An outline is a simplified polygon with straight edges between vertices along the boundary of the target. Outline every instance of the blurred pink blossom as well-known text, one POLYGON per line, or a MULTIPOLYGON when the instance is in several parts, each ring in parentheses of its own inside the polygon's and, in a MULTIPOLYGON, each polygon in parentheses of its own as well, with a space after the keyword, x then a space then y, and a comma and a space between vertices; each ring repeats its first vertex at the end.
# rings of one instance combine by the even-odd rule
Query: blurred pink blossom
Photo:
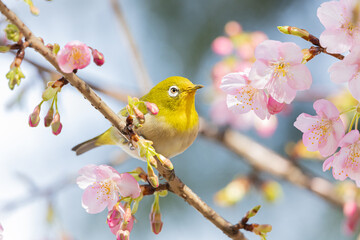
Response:
POLYGON ((220 36, 215 39, 212 44, 212 49, 216 54, 223 55, 229 55, 233 50, 233 44, 229 38, 222 36, 220 36))
POLYGON ((278 121, 276 116, 272 115, 267 119, 262 120, 258 118, 255 118, 254 121, 254 126, 259 136, 266 138, 271 137, 274 133, 278 125, 278 121))
POLYGON ((80 69, 84 68, 90 64, 92 55, 91 51, 87 45, 79 41, 72 41, 68 43, 58 52, 57 57, 57 61, 61 70, 66 73, 70 73, 74 71, 76 69, 80 69))
POLYGON ((224 28, 226 34, 231 37, 232 36, 234 36, 241 33, 242 31, 242 27, 238 22, 234 21, 231 21, 227 23, 226 24, 224 28))
POLYGON ((333 53, 342 53, 347 51, 351 49, 355 44, 359 43, 360 34, 359 23, 359 16, 353 16, 355 12, 354 9, 357 0, 341 0, 339 1, 332 1, 326 2, 321 4, 317 11, 317 15, 320 21, 324 25, 325 29, 324 31, 320 36, 320 44, 325 47, 328 52, 333 53), (353 20, 357 18, 358 20, 354 24, 353 20))
POLYGON ((77 183, 81 189, 85 189, 82 199, 82 204, 88 213, 98 213, 104 210, 107 207, 110 211, 117 202, 119 198, 119 194, 124 197, 128 197, 137 198, 140 194, 140 188, 138 182, 128 173, 119 174, 115 169, 109 166, 105 165, 96 166, 91 164, 86 166, 79 170, 80 175, 77 179, 77 183))
POLYGON ((280 103, 284 102, 288 104, 295 98, 297 90, 305 90, 310 88, 312 81, 311 73, 305 65, 301 63, 303 56, 300 47, 293 43, 289 42, 282 43, 282 42, 270 40, 266 40, 259 45, 255 50, 255 54, 256 60, 251 69, 249 77, 252 80, 251 85, 258 89, 267 89, 268 93, 277 101, 280 103))
POLYGON ((352 200, 352 201, 346 201, 343 207, 343 211, 345 218, 345 223, 344 227, 345 233, 349 235, 353 234, 356 230, 358 226, 360 218, 360 214, 356 201, 352 200))
POLYGON ((255 88, 250 85, 250 81, 248 77, 248 71, 245 72, 231 73, 223 77, 222 82, 220 87, 227 95, 227 105, 229 109, 235 113, 246 113, 253 110, 260 119, 264 119, 269 117, 269 114, 267 110, 267 96, 264 90, 255 88))
POLYGON ((320 154, 325 157, 333 154, 336 150, 340 141, 344 135, 345 131, 343 123, 340 117, 339 112, 335 105, 329 101, 324 99, 321 99, 314 102, 313 106, 317 114, 318 115, 314 116, 304 113, 300 114, 296 120, 294 126, 303 132, 303 142, 309 151, 315 151, 319 150, 320 154))
POLYGON ((237 49, 237 53, 241 58, 245 60, 249 60, 253 58, 254 58, 254 47, 250 41, 249 43, 245 43, 240 45, 237 49))
POLYGON ((256 48, 259 44, 268 39, 267 35, 264 33, 260 31, 256 31, 251 33, 251 42, 254 48, 256 48))
POLYGON ((227 106, 225 97, 222 96, 217 98, 213 103, 211 107, 210 114, 212 121, 216 124, 220 126, 224 126, 228 125, 240 130, 245 130, 249 129, 253 125, 253 121, 255 117, 251 112, 247 114, 236 114, 230 111, 227 106))
POLYGON ((323 165, 323 171, 329 170, 332 166, 332 172, 335 179, 343 181, 348 177, 356 182, 356 186, 360 187, 360 138, 359 140, 360 135, 358 130, 352 130, 343 137, 338 145, 342 148, 338 152, 333 155, 326 160, 323 165))
POLYGON ((360 100, 360 73, 359 75, 360 69, 360 46, 355 46, 351 51, 343 60, 335 63, 329 68, 330 76, 332 81, 337 83, 348 82, 349 86, 349 90, 355 99, 360 100))

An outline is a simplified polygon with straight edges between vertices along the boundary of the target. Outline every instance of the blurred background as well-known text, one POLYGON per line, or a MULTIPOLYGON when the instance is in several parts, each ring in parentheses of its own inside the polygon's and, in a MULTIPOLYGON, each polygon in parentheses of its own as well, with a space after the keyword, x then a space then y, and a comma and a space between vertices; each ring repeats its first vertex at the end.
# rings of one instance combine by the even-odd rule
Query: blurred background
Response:
MULTIPOLYGON (((106 223, 106 212, 94 215, 87 214, 81 206, 82 190, 78 188, 74 181, 80 168, 88 164, 100 164, 113 162, 121 158, 121 150, 111 146, 102 147, 77 157, 71 149, 74 145, 97 135, 110 126, 109 122, 84 99, 80 93, 70 86, 65 86, 59 95, 59 107, 63 129, 61 135, 55 136, 40 123, 37 128, 29 128, 28 117, 40 100, 44 85, 37 69, 27 62, 22 63, 22 69, 26 77, 12 92, 5 76, 15 55, 8 53, 0 55, 0 177, 0 221, 4 228, 3 239, 35 239, 115 239, 106 223)), ((212 43, 218 36, 225 35, 223 26, 230 21, 237 21, 245 32, 261 31, 271 39, 282 41, 294 41, 303 48, 311 46, 306 42, 293 36, 280 34, 276 27, 280 25, 289 25, 304 28, 318 37, 324 29, 316 16, 316 10, 323 1, 317 0, 298 1, 282 0, 230 0, 226 1, 206 0, 155 0, 149 1, 120 1, 123 13, 153 84, 171 76, 180 75, 206 87, 197 93, 197 107, 199 114, 210 122, 214 120, 210 115, 213 103, 219 93, 214 86, 214 66, 225 59, 212 51, 212 43)), ((267 239, 335 239, 356 239, 357 231, 347 235, 344 230, 344 217, 341 208, 304 189, 266 173, 253 172, 245 160, 214 141, 200 136, 189 149, 172 160, 178 176, 207 203, 231 223, 239 221, 248 210, 257 205, 262 205, 260 212, 250 222, 271 224, 273 228, 267 239), (247 179, 239 186, 240 196, 233 202, 220 202, 217 193, 236 178, 247 179), (263 185, 269 181, 276 181, 275 198, 271 201, 265 199, 263 185), (249 175, 256 174, 257 184, 251 182, 249 175)), ((105 57, 105 63, 101 68, 93 64, 78 73, 81 78, 104 89, 117 89, 134 94, 140 93, 132 56, 126 36, 116 18, 111 1, 81 0, 74 1, 70 0, 54 1, 34 0, 34 4, 40 11, 40 16, 33 16, 23 1, 6 0, 6 4, 20 17, 37 36, 41 36, 46 43, 57 43, 61 46, 72 40, 79 40, 102 52, 105 57)), ((131 239, 228 239, 223 233, 179 197, 171 194, 159 200, 164 224, 160 235, 154 235, 150 230, 149 214, 153 196, 148 196, 144 198, 136 215, 137 221, 131 234, 131 239)), ((301 112, 313 113, 312 104, 317 98, 314 94, 302 93, 285 113, 278 115, 276 128, 263 135, 259 129, 249 128, 241 131, 253 139, 283 156, 288 157, 289 143, 299 141, 302 133, 293 127, 293 122, 301 112)), ((308 64, 313 76, 312 92, 324 96, 337 91, 340 87, 330 82, 327 69, 336 59, 320 55, 308 64)), ((302 160, 297 163, 314 174, 319 174, 326 179, 333 180, 330 172, 322 173, 322 161, 302 160)), ((133 159, 129 159, 115 166, 119 172, 130 171, 146 164, 133 159)), ((53 69, 40 55, 28 48, 25 56, 48 68, 53 69)), ((125 104, 100 93, 101 97, 115 110, 121 109, 125 104)), ((244 232, 248 239, 261 239, 254 234, 244 232)))

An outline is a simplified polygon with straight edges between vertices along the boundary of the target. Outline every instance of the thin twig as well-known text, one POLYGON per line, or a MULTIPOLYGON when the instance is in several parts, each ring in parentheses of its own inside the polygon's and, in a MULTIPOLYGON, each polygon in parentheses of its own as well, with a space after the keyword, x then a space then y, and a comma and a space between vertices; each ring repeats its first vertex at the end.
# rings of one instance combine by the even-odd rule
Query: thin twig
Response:
MULTIPOLYGON (((114 111, 110 109, 106 103, 102 101, 100 97, 90 88, 88 84, 72 73, 65 73, 61 71, 54 55, 28 28, 16 15, 15 13, 8 9, 4 3, 0 0, 0 12, 7 17, 9 21, 17 26, 24 36, 26 40, 30 43, 30 47, 34 48, 38 52, 50 63, 55 67, 57 71, 67 79, 72 86, 76 87, 81 94, 99 111, 101 112, 106 119, 108 119, 119 132, 123 134, 126 139, 128 139, 124 131, 126 124, 114 111)), ((182 198, 201 213, 205 217, 209 220, 229 237, 233 239, 240 240, 246 239, 243 234, 230 223, 223 218, 212 209, 204 202, 188 187, 175 175, 173 171, 170 171, 163 167, 159 161, 157 170, 167 180, 170 186, 170 190, 182 198)))
POLYGON ((150 90, 152 86, 152 82, 146 69, 143 62, 140 52, 139 52, 137 47, 133 36, 124 17, 121 7, 118 1, 119 0, 111 0, 111 4, 117 19, 122 28, 128 43, 132 52, 131 56, 133 57, 133 64, 138 66, 134 67, 136 75, 137 75, 138 85, 140 87, 141 93, 142 95, 146 93, 150 90))

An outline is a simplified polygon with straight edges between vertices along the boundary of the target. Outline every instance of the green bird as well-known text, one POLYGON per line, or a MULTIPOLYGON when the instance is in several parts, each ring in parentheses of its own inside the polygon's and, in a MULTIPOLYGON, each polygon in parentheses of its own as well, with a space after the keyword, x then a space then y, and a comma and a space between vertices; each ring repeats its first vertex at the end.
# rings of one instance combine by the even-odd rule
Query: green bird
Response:
MULTIPOLYGON (((178 76, 173 76, 162 81, 152 88, 147 94, 140 98, 141 101, 150 102, 156 104, 159 110, 158 114, 154 115, 150 114, 145 114, 145 122, 142 127, 138 128, 136 132, 147 140, 151 140, 156 151, 168 158, 174 157, 187 149, 193 142, 197 136, 199 127, 199 118, 195 106, 195 94, 197 89, 204 87, 201 85, 195 85, 186 78, 178 76)), ((130 150, 127 140, 122 136, 116 128, 111 127, 103 133, 89 140, 79 144, 72 149, 78 155, 88 151, 99 146, 106 145, 115 145, 119 146, 126 152, 133 157, 142 160, 146 160, 139 156, 137 151, 130 150)))

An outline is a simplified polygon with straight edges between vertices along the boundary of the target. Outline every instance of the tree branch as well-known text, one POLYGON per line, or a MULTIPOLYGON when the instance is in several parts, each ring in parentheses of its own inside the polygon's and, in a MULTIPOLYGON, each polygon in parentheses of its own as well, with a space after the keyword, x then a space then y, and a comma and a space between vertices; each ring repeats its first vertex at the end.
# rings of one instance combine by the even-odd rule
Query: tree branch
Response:
MULTIPOLYGON (((299 168, 295 164, 247 137, 230 129, 225 130, 222 134, 216 127, 210 126, 203 120, 201 123, 201 129, 200 133, 207 138, 215 140, 222 144, 235 153, 245 158, 252 167, 260 171, 266 172, 290 182, 296 185, 307 189, 311 191, 326 200, 341 207, 342 207, 345 202, 344 200, 336 195, 335 190, 332 183, 322 178, 310 176, 306 174, 299 168)), ((357 204, 360 208, 360 203, 357 204)))
MULTIPOLYGON (((16 15, 15 13, 8 9, 4 3, 0 0, 0 12, 7 17, 10 22, 16 25, 30 45, 33 48, 38 52, 49 62, 55 67, 57 71, 67 79, 71 85, 78 89, 78 90, 96 109, 102 113, 104 117, 110 121, 112 125, 116 128, 127 138, 124 129, 126 125, 115 112, 111 110, 105 102, 90 88, 88 84, 72 73, 69 74, 62 72, 57 63, 55 55, 40 41, 16 15)), ((173 171, 166 170, 158 160, 158 167, 157 169, 162 176, 168 181, 171 191, 184 199, 189 204, 195 208, 205 217, 226 234, 230 238, 238 240, 246 239, 242 233, 233 225, 219 215, 204 202, 200 198, 175 175, 173 171)))

